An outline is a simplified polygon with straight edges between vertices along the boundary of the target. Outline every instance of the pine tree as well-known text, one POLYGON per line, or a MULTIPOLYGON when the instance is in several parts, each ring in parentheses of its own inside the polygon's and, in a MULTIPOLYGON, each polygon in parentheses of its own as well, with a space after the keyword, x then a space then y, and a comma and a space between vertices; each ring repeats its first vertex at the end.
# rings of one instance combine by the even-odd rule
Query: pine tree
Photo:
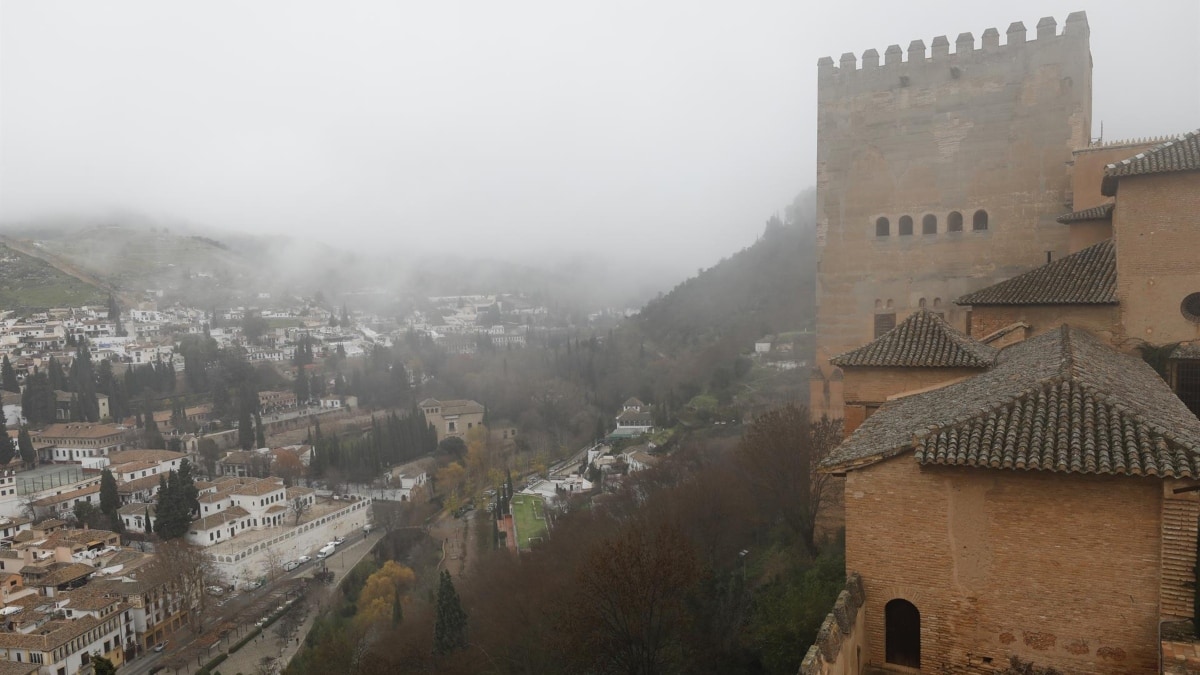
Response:
POLYGON ((0 367, 0 389, 13 393, 20 393, 20 388, 18 382, 16 373, 9 359, 8 355, 4 355, 0 367))
POLYGON ((27 427, 23 425, 20 430, 18 438, 18 448, 22 461, 26 464, 28 468, 36 467, 38 458, 27 427))
POLYGON ((442 656, 467 646, 467 614, 463 608, 448 571, 442 570, 436 598, 436 612, 434 646, 434 655, 442 656))
POLYGON ((8 433, 7 425, 2 406, 0 406, 0 466, 7 466, 12 460, 16 453, 16 448, 14 445, 13 440, 8 433))

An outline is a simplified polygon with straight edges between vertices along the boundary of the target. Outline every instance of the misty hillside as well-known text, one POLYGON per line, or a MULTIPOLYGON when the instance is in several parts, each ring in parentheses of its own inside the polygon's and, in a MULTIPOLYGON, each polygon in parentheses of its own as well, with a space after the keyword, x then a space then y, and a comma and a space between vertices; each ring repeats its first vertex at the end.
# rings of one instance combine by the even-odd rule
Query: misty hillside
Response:
POLYGON ((672 291, 647 304, 637 319, 642 334, 654 341, 656 348, 668 353, 718 343, 729 343, 743 348, 757 338, 768 334, 811 327, 815 318, 816 263, 814 233, 815 204, 811 191, 796 197, 786 216, 786 223, 777 217, 771 219, 757 242, 675 287, 672 291))
POLYGON ((101 304, 106 301, 108 296, 106 291, 92 284, 62 272, 47 262, 0 244, 0 309, 43 310, 55 307, 78 306, 88 304, 101 304))

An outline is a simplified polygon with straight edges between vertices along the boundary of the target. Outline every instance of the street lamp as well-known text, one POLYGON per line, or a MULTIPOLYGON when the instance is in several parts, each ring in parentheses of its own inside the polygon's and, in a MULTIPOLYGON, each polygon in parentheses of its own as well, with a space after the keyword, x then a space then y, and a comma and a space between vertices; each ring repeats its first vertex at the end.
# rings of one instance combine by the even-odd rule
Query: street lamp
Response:
POLYGON ((745 585, 746 579, 746 558, 749 552, 748 549, 742 549, 738 555, 741 562, 743 577, 743 585, 745 585))

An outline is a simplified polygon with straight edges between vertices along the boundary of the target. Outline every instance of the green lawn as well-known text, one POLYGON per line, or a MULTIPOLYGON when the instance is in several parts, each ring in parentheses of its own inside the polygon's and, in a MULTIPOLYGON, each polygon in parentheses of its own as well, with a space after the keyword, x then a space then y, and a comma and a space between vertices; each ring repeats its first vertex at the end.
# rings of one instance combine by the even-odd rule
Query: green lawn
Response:
POLYGON ((544 520, 543 501, 540 497, 536 497, 529 495, 515 495, 512 500, 511 507, 516 526, 519 550, 530 550, 529 539, 544 537, 547 531, 546 521, 544 520))

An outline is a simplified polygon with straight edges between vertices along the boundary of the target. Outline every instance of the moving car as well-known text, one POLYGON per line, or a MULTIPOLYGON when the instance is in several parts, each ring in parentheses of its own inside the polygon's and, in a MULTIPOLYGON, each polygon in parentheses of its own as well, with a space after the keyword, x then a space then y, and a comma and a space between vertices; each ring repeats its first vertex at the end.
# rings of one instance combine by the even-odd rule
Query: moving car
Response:
POLYGON ((154 649, 155 652, 163 652, 167 645, 168 645, 169 641, 163 641, 155 646, 154 649))

